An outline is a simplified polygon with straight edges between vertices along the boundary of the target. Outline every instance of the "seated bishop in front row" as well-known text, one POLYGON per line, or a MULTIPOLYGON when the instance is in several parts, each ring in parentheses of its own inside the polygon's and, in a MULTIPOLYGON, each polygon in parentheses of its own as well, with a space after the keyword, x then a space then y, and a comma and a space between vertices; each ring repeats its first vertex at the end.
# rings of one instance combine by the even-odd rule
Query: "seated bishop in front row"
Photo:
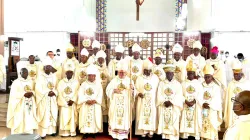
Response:
POLYGON ((32 80, 27 78, 28 76, 28 71, 26 68, 22 68, 20 73, 21 77, 17 79, 12 83, 11 88, 8 107, 7 116, 7 127, 11 129, 11 134, 15 134, 26 133, 33 134, 34 129, 37 129, 38 127, 36 119, 36 110, 35 93, 33 89, 33 84, 34 84, 32 80))
POLYGON ((159 84, 156 102, 156 105, 158 109, 158 130, 157 134, 162 135, 162 139, 180 140, 179 139, 179 122, 181 114, 181 112, 183 108, 184 99, 182 91, 182 87, 180 83, 176 80, 174 78, 175 66, 174 66, 172 61, 168 59, 167 63, 163 68, 166 74, 166 78, 165 80, 160 82, 159 84))
POLYGON ((110 101, 109 116, 109 133, 113 138, 114 139, 118 140, 119 139, 128 139, 128 135, 130 130, 130 128, 132 121, 132 109, 134 105, 134 85, 133 80, 126 76, 128 68, 128 66, 126 62, 126 60, 122 59, 118 64, 118 76, 115 77, 108 85, 106 89, 106 94, 110 101))
POLYGON ((66 77, 59 81, 57 91, 58 89, 58 104, 60 112, 59 117, 60 122, 59 131, 59 135, 66 137, 67 136, 76 136, 76 128, 78 120, 77 105, 77 100, 78 94, 79 84, 78 80, 73 78, 74 73, 74 69, 73 66, 69 66, 65 69, 66 73, 66 77))
POLYGON ((78 92, 78 101, 79 123, 79 127, 80 133, 83 133, 83 139, 87 139, 88 137, 89 136, 93 136, 91 137, 95 138, 95 134, 98 133, 103 132, 103 123, 102 112, 103 90, 100 81, 96 80, 96 76, 98 72, 97 68, 92 63, 87 69, 87 74, 88 78, 87 81, 86 81, 82 83, 78 92))

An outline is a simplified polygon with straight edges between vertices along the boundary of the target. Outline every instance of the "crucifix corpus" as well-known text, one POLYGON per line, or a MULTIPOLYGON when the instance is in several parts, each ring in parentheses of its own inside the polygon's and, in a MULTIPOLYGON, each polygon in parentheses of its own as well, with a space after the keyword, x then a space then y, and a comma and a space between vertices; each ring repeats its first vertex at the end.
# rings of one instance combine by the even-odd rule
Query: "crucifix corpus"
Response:
POLYGON ((142 4, 143 4, 144 0, 136 0, 136 20, 139 21, 139 9, 142 4))

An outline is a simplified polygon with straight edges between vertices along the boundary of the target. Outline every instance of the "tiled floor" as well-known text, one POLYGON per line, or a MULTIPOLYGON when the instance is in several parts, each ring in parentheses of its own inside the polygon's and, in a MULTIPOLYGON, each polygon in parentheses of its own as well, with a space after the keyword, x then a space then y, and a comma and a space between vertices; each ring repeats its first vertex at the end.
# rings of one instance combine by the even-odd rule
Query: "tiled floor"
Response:
MULTIPOLYGON (((59 136, 55 137, 48 136, 46 139, 47 140, 62 140, 60 139, 65 140, 81 140, 81 136, 80 135, 76 137, 69 137, 63 138, 59 136)), ((0 140, 5 137, 9 135, 10 135, 10 129, 9 129, 5 127, 0 127, 0 140)), ((97 136, 95 140, 112 140, 112 138, 108 136, 97 136)), ((93 140, 93 138, 89 138, 86 140, 93 140)), ((138 139, 134 139, 132 140, 136 140, 138 139)))

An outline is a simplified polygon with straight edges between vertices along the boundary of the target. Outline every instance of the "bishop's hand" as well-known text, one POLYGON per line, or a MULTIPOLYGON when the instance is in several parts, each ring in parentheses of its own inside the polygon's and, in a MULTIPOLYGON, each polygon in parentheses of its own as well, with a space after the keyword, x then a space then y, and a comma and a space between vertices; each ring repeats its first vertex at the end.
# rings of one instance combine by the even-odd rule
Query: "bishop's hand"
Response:
POLYGON ((120 94, 121 94, 121 90, 117 89, 114 89, 113 93, 120 94))
POLYGON ((137 95, 141 98, 143 98, 145 96, 141 93, 140 93, 137 95))
POLYGON ((56 96, 54 95, 56 94, 52 91, 50 91, 48 95, 50 97, 56 96))
POLYGON ((70 100, 66 103, 68 103, 68 106, 72 106, 74 102, 75 101, 70 100))
POLYGON ((33 95, 33 93, 32 92, 28 92, 23 95, 27 98, 31 98, 33 95))
POLYGON ((210 108, 208 103, 204 103, 203 106, 203 108, 208 109, 210 108))
POLYGON ((164 104, 166 108, 167 108, 173 105, 170 101, 165 101, 164 104))
POLYGON ((92 105, 92 100, 88 100, 87 99, 86 104, 91 105, 92 105))

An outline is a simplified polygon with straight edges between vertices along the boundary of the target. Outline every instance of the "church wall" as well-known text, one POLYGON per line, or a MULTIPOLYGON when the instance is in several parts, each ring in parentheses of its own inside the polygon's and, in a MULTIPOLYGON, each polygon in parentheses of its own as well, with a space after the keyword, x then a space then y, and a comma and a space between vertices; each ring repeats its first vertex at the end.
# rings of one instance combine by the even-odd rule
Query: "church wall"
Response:
POLYGON ((140 8, 140 20, 136 22, 136 7, 135 0, 108 0, 107 3, 107 31, 110 32, 158 32, 175 31, 175 7, 176 1, 174 0, 145 0, 141 7, 140 8))

